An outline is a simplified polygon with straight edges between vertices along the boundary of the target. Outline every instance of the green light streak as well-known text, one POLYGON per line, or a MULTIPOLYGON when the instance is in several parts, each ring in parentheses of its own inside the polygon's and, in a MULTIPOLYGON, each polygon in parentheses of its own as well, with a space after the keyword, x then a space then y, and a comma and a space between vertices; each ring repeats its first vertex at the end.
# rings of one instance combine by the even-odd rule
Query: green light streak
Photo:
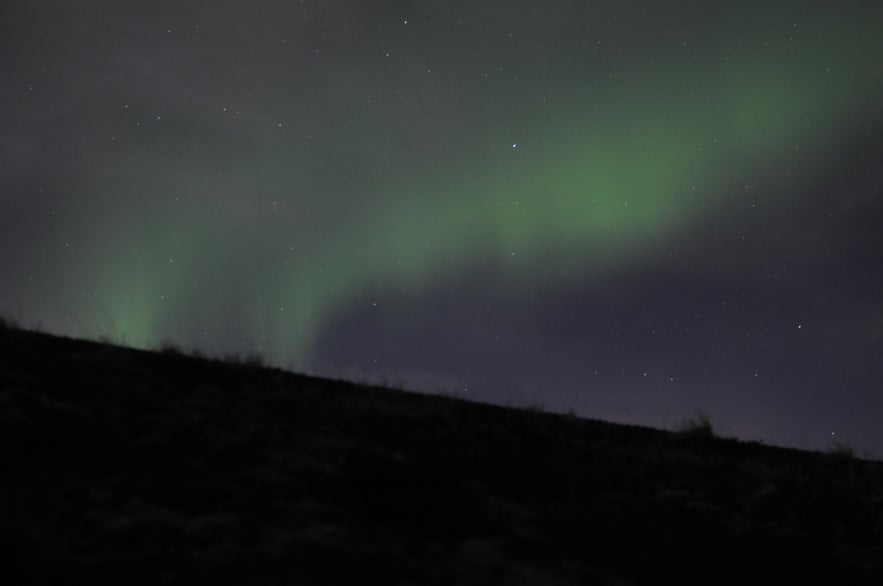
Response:
MULTIPOLYGON (((820 43, 802 51, 758 48, 723 62, 723 55, 709 56, 710 65, 673 64, 650 71, 633 71, 627 85, 598 88, 590 78, 580 87, 570 83, 553 115, 520 121, 499 120, 479 135, 471 152, 447 153, 434 178, 406 174, 372 181, 363 193, 364 201, 334 216, 320 215, 318 225, 301 218, 279 223, 267 205, 268 196, 243 197, 217 217, 208 220, 197 196, 186 211, 171 210, 159 221, 151 210, 125 225, 126 235, 105 233, 103 261, 94 277, 95 289, 114 326, 134 346, 152 346, 165 337, 176 338, 186 322, 190 331, 217 330, 226 319, 243 323, 242 341, 282 364, 308 365, 315 338, 337 313, 358 303, 361 295, 388 289, 411 291, 440 284, 459 271, 480 266, 486 259, 505 272, 518 290, 555 271, 588 272, 635 259, 687 226, 707 220, 738 196, 745 175, 812 160, 794 145, 810 145, 819 135, 835 142, 883 95, 878 65, 883 54, 874 27, 864 22, 829 38, 851 41, 838 53, 837 43, 820 43), (231 290, 248 292, 218 310, 216 298, 231 290), (519 147, 508 147, 515 133, 519 147), (459 160, 469 162, 465 175, 459 160)), ((187 189, 199 195, 235 182, 238 191, 296 193, 285 202, 292 210, 309 204, 313 170, 268 144, 265 151, 243 158, 234 171, 219 168, 210 189, 197 177, 187 189), (238 174, 259 178, 250 187, 238 174)), ((369 152, 351 164, 354 175, 371 176, 369 152)), ((399 168, 422 168, 421 163, 402 155, 399 168)), ((383 137, 356 138, 362 145, 383 137)))

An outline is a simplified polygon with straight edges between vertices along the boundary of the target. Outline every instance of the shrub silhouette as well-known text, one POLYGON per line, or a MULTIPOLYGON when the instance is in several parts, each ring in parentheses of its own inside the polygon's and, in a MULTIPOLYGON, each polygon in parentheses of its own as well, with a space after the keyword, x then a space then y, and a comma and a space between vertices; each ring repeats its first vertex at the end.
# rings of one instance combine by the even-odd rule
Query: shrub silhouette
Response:
POLYGON ((700 413, 691 418, 685 418, 677 427, 676 432, 679 437, 696 441, 707 441, 716 437, 712 423, 707 415, 700 413))

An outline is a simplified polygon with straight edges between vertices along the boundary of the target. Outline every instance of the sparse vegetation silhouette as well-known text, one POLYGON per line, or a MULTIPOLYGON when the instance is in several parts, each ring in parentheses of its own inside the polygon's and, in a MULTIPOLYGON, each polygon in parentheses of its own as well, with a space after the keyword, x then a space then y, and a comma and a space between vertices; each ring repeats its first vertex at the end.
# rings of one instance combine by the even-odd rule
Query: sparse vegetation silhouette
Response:
POLYGON ((192 357, 172 343, 152 352, 5 328, 0 339, 0 459, 5 465, 0 491, 0 544, 9 555, 3 575, 12 584, 175 584, 382 583, 693 584, 722 583, 876 584, 883 580, 883 511, 878 505, 883 486, 883 463, 859 459, 846 449, 824 455, 717 437, 708 417, 696 416, 674 431, 665 431, 318 378, 263 367, 255 355, 217 359, 192 357))

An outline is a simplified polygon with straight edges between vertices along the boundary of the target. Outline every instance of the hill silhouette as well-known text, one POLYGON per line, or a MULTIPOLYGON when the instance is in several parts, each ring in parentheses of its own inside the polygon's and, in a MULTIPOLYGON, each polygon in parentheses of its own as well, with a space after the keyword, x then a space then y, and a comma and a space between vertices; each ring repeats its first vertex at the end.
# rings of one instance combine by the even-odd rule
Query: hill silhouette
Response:
POLYGON ((0 543, 6 555, 0 570, 10 584, 746 584, 883 584, 883 465, 844 453, 820 454, 718 438, 703 423, 677 433, 315 378, 262 367, 257 363, 196 358, 173 351, 149 352, 4 327, 0 329, 0 543))

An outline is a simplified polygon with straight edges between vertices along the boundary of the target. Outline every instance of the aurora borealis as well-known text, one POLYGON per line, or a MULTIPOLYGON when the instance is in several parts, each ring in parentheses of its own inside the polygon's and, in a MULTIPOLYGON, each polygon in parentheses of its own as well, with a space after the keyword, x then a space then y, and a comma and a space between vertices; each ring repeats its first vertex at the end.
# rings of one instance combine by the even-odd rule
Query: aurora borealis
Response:
POLYGON ((426 391, 441 389, 500 403, 542 402, 548 409, 654 425, 670 425, 700 409, 728 435, 820 448, 839 438, 881 455, 883 283, 879 268, 882 175, 878 172, 883 114, 883 10, 878 3, 770 2, 513 2, 303 2, 7 2, 0 10, 4 73, 0 81, 2 278, 0 311, 51 331, 155 347, 167 340, 214 354, 258 351, 275 364, 333 376, 386 377, 426 391))

